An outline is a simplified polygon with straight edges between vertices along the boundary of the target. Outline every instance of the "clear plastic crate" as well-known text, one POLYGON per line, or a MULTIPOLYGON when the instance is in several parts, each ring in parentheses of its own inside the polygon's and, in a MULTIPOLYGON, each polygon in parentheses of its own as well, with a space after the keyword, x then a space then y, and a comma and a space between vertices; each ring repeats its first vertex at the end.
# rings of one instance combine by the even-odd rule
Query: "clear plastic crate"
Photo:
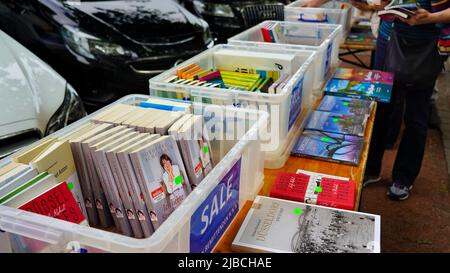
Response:
MULTIPOLYGON (((213 137, 221 134, 234 135, 234 140, 223 140, 218 138, 210 142, 214 157, 219 159, 214 168, 202 182, 183 202, 155 232, 150 238, 138 239, 91 227, 83 226, 33 213, 0 205, 0 230, 6 231, 14 251, 30 251, 38 249, 42 252, 70 252, 71 250, 93 252, 185 252, 198 251, 199 246, 209 246, 208 251, 212 250, 215 244, 224 232, 246 200, 253 200, 263 185, 263 158, 258 137, 258 131, 267 126, 268 115, 266 112, 211 105, 202 105, 194 104, 195 114, 203 113, 205 124, 213 137), (223 184, 225 180, 230 181, 233 174, 236 179, 233 185, 238 184, 238 194, 234 195, 224 203, 220 203, 219 213, 215 214, 203 234, 198 234, 203 220, 199 216, 214 205, 210 202, 216 198, 222 198, 223 184), (245 128, 244 132, 240 131, 241 136, 235 128, 241 125, 245 128), (199 240, 211 240, 218 239, 212 242, 199 240)), ((89 121, 90 117, 107 109, 108 106, 93 114, 49 136, 50 137, 61 137, 89 121)), ((132 103, 148 99, 150 96, 138 95, 130 95, 115 103, 132 103)), ((0 161, 0 167, 11 162, 11 156, 0 161)), ((24 148, 32 148, 36 143, 24 148)))
POLYGON ((286 6, 284 10, 285 16, 285 21, 295 22, 318 23, 338 24, 342 26, 345 33, 349 32, 351 28, 352 14, 353 7, 348 3, 344 1, 329 1, 321 6, 316 8, 304 7, 308 0, 298 0, 286 6))
POLYGON ((315 97, 319 97, 327 76, 333 68, 338 66, 339 62, 339 48, 342 38, 342 28, 340 25, 326 24, 318 24, 291 22, 272 21, 266 21, 228 39, 228 43, 232 45, 255 46, 261 48, 273 48, 285 50, 287 49, 298 50, 313 50, 317 52, 316 59, 315 77, 313 86, 315 97), (261 31, 261 27, 268 22, 277 23, 280 27, 280 42, 276 43, 264 42, 263 36, 261 31))
POLYGON ((152 96, 183 99, 218 105, 223 105, 262 110, 270 114, 269 126, 268 130, 265 134, 261 134, 262 150, 266 152, 277 151, 281 146, 285 144, 286 138, 302 109, 311 107, 314 98, 312 92, 313 88, 314 68, 314 60, 317 52, 305 50, 301 51, 295 50, 266 49, 257 47, 236 46, 230 45, 218 45, 155 77, 150 80, 150 93, 152 96), (200 87, 170 83, 166 83, 164 80, 176 74, 176 71, 181 68, 194 63, 204 68, 216 68, 214 53, 220 49, 224 49, 249 52, 260 55, 263 62, 265 54, 275 53, 280 54, 288 53, 296 56, 294 60, 294 74, 280 93, 274 94, 234 90, 220 88, 200 87))

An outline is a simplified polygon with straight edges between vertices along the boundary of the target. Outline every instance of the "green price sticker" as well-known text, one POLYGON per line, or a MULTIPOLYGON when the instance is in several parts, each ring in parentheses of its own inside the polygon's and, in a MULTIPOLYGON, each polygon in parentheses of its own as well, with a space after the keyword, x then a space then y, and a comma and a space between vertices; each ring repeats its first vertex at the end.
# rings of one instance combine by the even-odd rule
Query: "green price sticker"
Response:
POLYGON ((302 213, 302 209, 300 208, 295 208, 293 211, 294 214, 300 215, 302 213))
POLYGON ((337 118, 333 118, 332 121, 334 122, 338 122, 340 120, 337 118))
POLYGON ((181 175, 180 175, 176 177, 175 177, 174 181, 175 179, 175 184, 178 185, 182 183, 182 179, 183 180, 181 175))
POLYGON ((209 151, 209 149, 207 145, 204 145, 203 150, 203 151, 206 155, 209 151))
POLYGON ((348 106, 350 104, 347 102, 343 102, 344 107, 345 106, 348 106))
POLYGON ((330 138, 326 137, 325 137, 321 139, 323 140, 321 141, 326 142, 330 142, 330 138))
POLYGON ((69 190, 70 190, 71 192, 74 187, 73 182, 69 182, 68 185, 69 190))
POLYGON ((322 188, 320 186, 315 188, 315 192, 319 192, 318 193, 322 192, 322 188))

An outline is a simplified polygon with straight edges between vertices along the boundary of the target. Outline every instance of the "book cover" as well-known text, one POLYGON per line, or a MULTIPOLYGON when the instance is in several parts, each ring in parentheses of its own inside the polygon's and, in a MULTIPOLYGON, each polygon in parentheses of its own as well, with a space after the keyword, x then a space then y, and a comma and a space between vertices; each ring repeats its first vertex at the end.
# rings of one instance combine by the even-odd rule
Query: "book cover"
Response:
POLYGON ((374 100, 380 102, 390 103, 390 101, 392 90, 392 85, 383 84, 379 83, 375 83, 352 81, 341 79, 334 78, 329 81, 325 88, 324 93, 328 95, 337 96, 350 97, 359 99, 374 100))
POLYGON ((352 181, 323 177, 313 176, 302 174, 285 173, 281 172, 277 176, 270 193, 271 197, 312 204, 343 209, 352 210, 354 207, 355 189, 355 185, 352 181))
POLYGON ((299 141, 295 145, 291 153, 297 156, 308 156, 323 160, 340 162, 355 165, 359 163, 361 153, 364 143, 364 138, 356 136, 329 133, 317 131, 305 130, 300 137, 299 141))
POLYGON ((322 131, 326 132, 360 136, 364 136, 367 118, 365 115, 361 116, 351 115, 347 115, 338 113, 319 111, 313 111, 310 115, 304 129, 322 131))
POLYGON ((252 252, 295 253, 380 253, 380 237, 381 221, 380 216, 371 214, 342 210, 261 196, 257 196, 240 229, 232 244, 233 249, 237 251, 252 252))
POLYGON ((371 33, 350 33, 347 38, 345 42, 346 44, 353 45, 354 45, 375 46, 376 42, 376 40, 371 33))
POLYGON ((85 222, 85 218, 82 212, 70 190, 66 182, 64 181, 51 188, 20 206, 17 208, 24 210, 47 216, 78 224, 85 222))
POLYGON ((322 111, 337 113, 345 115, 350 115, 359 116, 370 115, 372 110, 374 106, 374 102, 372 101, 363 100, 351 98, 326 95, 325 95, 321 101, 319 106, 318 106, 317 110, 322 111))
POLYGON ((375 70, 370 70, 351 68, 338 68, 335 73, 333 78, 338 79, 361 82, 370 83, 376 83, 389 85, 393 85, 394 81, 394 75, 393 73, 375 70))
POLYGON ((191 191, 191 188, 181 156, 174 138, 168 136, 164 136, 137 150, 129 153, 138 181, 141 185, 144 194, 150 202, 147 206, 153 219, 155 229, 167 219, 170 215, 185 199, 191 191))

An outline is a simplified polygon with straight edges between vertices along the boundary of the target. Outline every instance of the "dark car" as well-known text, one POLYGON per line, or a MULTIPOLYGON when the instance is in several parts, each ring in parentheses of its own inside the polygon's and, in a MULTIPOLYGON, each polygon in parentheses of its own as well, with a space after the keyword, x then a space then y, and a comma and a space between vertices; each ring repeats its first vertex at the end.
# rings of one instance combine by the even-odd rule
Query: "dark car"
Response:
POLYGON ((190 11, 208 22, 214 35, 219 43, 225 43, 228 38, 237 34, 248 28, 253 26, 265 20, 284 20, 284 5, 294 1, 286 0, 177 0, 181 3, 190 11))
POLYGON ((77 0, 73 1, 59 0, 0 0, 0 28, 27 47, 52 66, 77 89, 88 110, 93 110, 109 103, 129 93, 149 93, 148 79, 213 45, 211 34, 207 23, 191 13, 173 0, 125 0, 93 1, 77 0))

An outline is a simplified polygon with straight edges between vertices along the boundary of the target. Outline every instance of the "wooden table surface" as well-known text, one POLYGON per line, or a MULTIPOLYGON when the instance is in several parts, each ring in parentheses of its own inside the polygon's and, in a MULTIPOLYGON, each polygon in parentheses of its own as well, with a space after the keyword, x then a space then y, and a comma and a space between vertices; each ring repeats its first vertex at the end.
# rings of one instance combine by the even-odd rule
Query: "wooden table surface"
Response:
POLYGON ((353 50, 366 50, 371 51, 375 50, 375 44, 369 44, 365 45, 359 44, 350 44, 344 43, 340 45, 341 50, 342 49, 353 50))
MULTIPOLYGON (((295 173, 299 169, 333 175, 347 177, 356 183, 356 187, 357 191, 355 197, 355 210, 358 210, 362 191, 362 182, 364 175, 368 155, 369 145, 371 138, 375 116, 376 104, 368 121, 365 134, 365 144, 362 153, 360 163, 358 166, 354 166, 306 158, 290 156, 283 168, 273 170, 267 169, 264 170, 264 184, 262 189, 260 190, 259 195, 268 196, 274 181, 278 172, 288 172, 295 173)), ((238 213, 238 214, 226 231, 221 239, 216 246, 214 252, 221 253, 228 253, 232 252, 231 245, 245 217, 252 205, 252 201, 247 201, 238 213)))

